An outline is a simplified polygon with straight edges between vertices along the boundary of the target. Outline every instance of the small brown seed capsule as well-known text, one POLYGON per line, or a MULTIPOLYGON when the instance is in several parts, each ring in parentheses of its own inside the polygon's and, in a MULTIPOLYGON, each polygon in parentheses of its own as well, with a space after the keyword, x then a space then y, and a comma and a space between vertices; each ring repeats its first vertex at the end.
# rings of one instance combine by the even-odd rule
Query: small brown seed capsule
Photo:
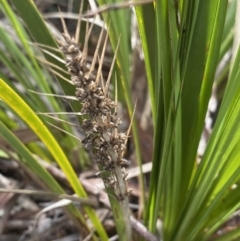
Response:
POLYGON ((87 98, 87 94, 84 89, 80 88, 76 88, 75 94, 79 99, 83 101, 84 100, 87 98))
POLYGON ((88 89, 92 92, 96 92, 97 88, 98 88, 97 84, 93 81, 91 81, 88 87, 90 88, 88 89))
POLYGON ((83 130, 87 132, 92 130, 93 128, 93 122, 90 120, 85 119, 84 121, 83 119, 82 128, 83 130))

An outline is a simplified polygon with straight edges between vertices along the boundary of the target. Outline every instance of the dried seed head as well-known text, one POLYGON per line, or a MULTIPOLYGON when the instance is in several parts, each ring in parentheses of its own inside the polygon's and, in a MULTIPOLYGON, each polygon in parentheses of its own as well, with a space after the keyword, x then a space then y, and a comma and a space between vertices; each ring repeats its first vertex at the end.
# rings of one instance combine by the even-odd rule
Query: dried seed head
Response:
MULTIPOLYGON (((91 149, 96 163, 101 166, 103 170, 110 172, 110 176, 106 180, 108 186, 112 188, 119 199, 124 198, 128 190, 120 191, 117 182, 115 169, 116 170, 127 164, 126 160, 122 158, 123 153, 126 149, 125 143, 128 137, 126 134, 118 132, 118 127, 122 122, 117 116, 116 109, 117 103, 110 99, 108 92, 109 88, 109 83, 113 66, 111 66, 110 75, 105 86, 99 83, 102 76, 102 68, 107 41, 106 37, 101 55, 98 53, 100 44, 99 43, 94 56, 93 64, 87 63, 87 42, 84 43, 84 48, 83 52, 80 51, 77 42, 67 34, 63 34, 65 41, 58 41, 60 47, 65 56, 66 65, 71 76, 71 83, 76 87, 75 94, 78 100, 81 101, 81 113, 87 116, 83 116, 82 129, 86 136, 82 141, 84 147, 89 150, 91 149), (97 61, 98 56, 100 56, 97 74, 94 73, 95 62, 97 61)), ((120 175, 124 183, 128 175, 125 169, 122 169, 122 175, 120 175)), ((88 42, 89 36, 85 38, 88 42)))

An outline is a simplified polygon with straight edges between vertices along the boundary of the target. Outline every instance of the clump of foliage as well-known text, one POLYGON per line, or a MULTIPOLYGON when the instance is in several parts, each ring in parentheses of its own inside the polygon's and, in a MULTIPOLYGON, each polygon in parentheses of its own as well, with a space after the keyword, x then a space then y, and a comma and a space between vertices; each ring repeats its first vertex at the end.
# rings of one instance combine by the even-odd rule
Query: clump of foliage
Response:
MULTIPOLYGON (((236 1, 219 0, 205 1, 191 1, 187 0, 177 1, 160 1, 156 0, 145 5, 135 7, 135 11, 143 50, 149 91, 151 101, 154 132, 154 152, 149 189, 144 184, 144 177, 140 174, 141 204, 144 208, 144 222, 149 231, 165 241, 184 240, 209 240, 212 236, 239 208, 239 189, 240 171, 239 167, 240 141, 239 123, 240 113, 240 85, 239 78, 240 50, 233 53, 232 65, 226 65, 216 79, 216 69, 226 53, 231 49, 234 35, 230 30, 233 28, 235 15, 236 1), (228 79, 220 99, 221 103, 215 124, 200 162, 197 162, 197 150, 201 136, 214 81, 218 84, 228 79), (162 228, 157 227, 158 222, 162 222, 162 228), (145 190, 148 190, 148 198, 145 197, 145 190)), ((118 198, 110 198, 120 240, 129 239, 130 231, 125 237, 124 226, 130 228, 128 211, 124 216, 123 207, 127 210, 127 193, 122 166, 124 145, 128 135, 118 133, 117 128, 120 122, 115 115, 116 101, 112 101, 107 95, 109 79, 106 86, 100 85, 101 73, 93 74, 93 70, 99 53, 98 46, 92 65, 88 66, 86 59, 86 49, 80 53, 76 41, 65 34, 65 42, 60 42, 71 77, 72 85, 63 78, 70 79, 68 73, 64 72, 56 76, 66 95, 73 96, 82 101, 82 114, 87 114, 89 119, 79 120, 86 135, 83 144, 92 150, 101 170, 110 172, 110 176, 104 180, 111 194, 115 193, 118 198), (118 223, 114 205, 123 215, 118 223), (124 188, 116 192, 116 183, 124 188), (117 201, 125 201, 122 207, 117 201)), ((36 133, 45 144, 48 151, 40 157, 49 158, 50 152, 67 176, 72 187, 79 197, 87 197, 61 147, 55 140, 52 133, 43 124, 33 111, 48 112, 38 99, 38 111, 31 102, 32 95, 28 98, 21 93, 16 94, 11 88, 15 88, 5 76, 1 76, 5 81, 0 84, 1 96, 5 109, 12 108, 36 133)), ((130 90, 130 65, 129 52, 131 54, 129 20, 132 13, 128 10, 120 10, 103 14, 106 23, 110 23, 108 27, 109 35, 116 59, 119 97, 123 93, 130 116, 134 113, 130 90)), ((28 31, 38 44, 56 49, 57 45, 46 26, 34 3, 23 0, 11 0, 13 5, 24 22, 28 31)), ((41 179, 45 182, 52 191, 62 193, 63 191, 52 177, 38 162, 33 160, 30 152, 40 154, 37 144, 33 150, 23 147, 22 143, 13 138, 9 131, 2 125, 0 132, 14 147, 25 159, 24 164, 41 179)), ((45 70, 40 68, 28 43, 28 36, 6 0, 1 7, 15 28, 22 45, 26 50, 29 60, 17 55, 27 69, 30 61, 41 78, 36 78, 42 92, 51 92, 42 75, 45 70)), ((107 240, 107 234, 92 209, 86 207, 86 212, 89 216, 102 240, 107 240)), ((56 56, 62 57, 59 52, 54 53, 54 58, 45 51, 42 51, 51 68, 65 69, 64 63, 58 62, 56 56)), ((26 86, 31 82, 24 79, 24 73, 18 74, 15 67, 7 60, 6 56, 1 55, 1 59, 26 86)), ((139 167, 141 167, 141 155, 136 125, 133 120, 133 134, 139 167)), ((240 235, 239 228, 217 237, 213 240, 236 240, 240 235)), ((84 224, 82 215, 71 206, 68 211, 84 224)), ((63 107, 50 98, 51 105, 56 113, 63 107)), ((74 112, 79 114, 79 103, 70 103, 74 112)), ((115 1, 98 0, 99 5, 115 3, 115 1)), ((2 114, 1 122, 7 124, 7 115, 2 114)), ((5 41, 4 44, 10 46, 11 41, 5 41)), ((66 124, 67 131, 72 132, 71 128, 66 124)), ((103 62, 104 53, 100 58, 100 63, 103 62)), ((72 140, 72 146, 77 144, 72 140)), ((97 68, 101 72, 101 65, 97 68)))

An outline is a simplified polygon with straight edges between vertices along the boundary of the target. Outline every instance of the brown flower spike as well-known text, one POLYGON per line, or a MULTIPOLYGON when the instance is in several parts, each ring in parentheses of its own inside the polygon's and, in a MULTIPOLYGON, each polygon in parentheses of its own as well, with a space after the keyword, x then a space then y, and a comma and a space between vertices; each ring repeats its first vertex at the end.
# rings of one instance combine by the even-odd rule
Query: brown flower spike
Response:
MULTIPOLYGON (((63 35, 65 41, 58 41, 60 48, 64 55, 66 64, 71 77, 71 82, 76 88, 75 94, 80 103, 82 108, 81 111, 83 117, 82 128, 85 134, 85 137, 82 141, 82 145, 89 151, 91 151, 98 166, 105 172, 110 173, 103 180, 106 187, 111 189, 121 205, 121 206, 125 213, 125 224, 128 225, 130 216, 128 197, 129 193, 126 181, 127 174, 125 168, 122 166, 127 163, 123 158, 123 154, 126 148, 126 142, 128 135, 123 133, 119 133, 118 128, 122 121, 117 116, 116 109, 117 103, 108 97, 108 88, 116 56, 115 54, 106 85, 104 86, 102 78, 102 67, 108 36, 105 39, 101 55, 99 59, 99 49, 103 33, 103 29, 102 29, 93 59, 91 64, 86 61, 87 55, 87 46, 90 33, 93 25, 91 25, 90 29, 86 35, 84 47, 83 51, 80 51, 78 44, 78 40, 72 39, 66 31, 63 35), (98 58, 99 60, 99 66, 96 75, 94 74, 95 66, 98 58)), ((132 227, 126 227, 130 229, 132 227)))
MULTIPOLYGON (((82 105, 81 112, 84 116, 82 124, 82 128, 86 136, 82 141, 83 146, 88 150, 92 150, 96 163, 100 165, 105 170, 111 173, 108 184, 115 190, 115 187, 117 180, 115 172, 116 167, 121 167, 124 162, 123 157, 123 153, 126 149, 125 142, 126 144, 127 135, 118 132, 118 127, 121 123, 121 121, 117 116, 115 110, 117 103, 108 98, 103 89, 97 82, 96 76, 92 73, 91 68, 85 60, 83 55, 74 39, 67 34, 63 34, 65 42, 59 41, 60 47, 66 58, 66 65, 71 76, 71 81, 76 87, 75 95, 78 98, 82 105)), ((120 199, 127 194, 127 190, 122 191, 120 190, 117 197, 120 199)))

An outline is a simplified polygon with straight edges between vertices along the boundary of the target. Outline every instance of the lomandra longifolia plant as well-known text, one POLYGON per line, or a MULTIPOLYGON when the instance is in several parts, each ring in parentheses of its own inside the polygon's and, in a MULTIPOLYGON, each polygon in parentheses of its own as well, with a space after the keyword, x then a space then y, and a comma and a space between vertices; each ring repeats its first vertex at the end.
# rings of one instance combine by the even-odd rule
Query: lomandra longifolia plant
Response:
POLYGON ((129 209, 128 194, 126 179, 127 174, 124 167, 126 162, 123 158, 123 154, 126 148, 126 143, 128 135, 124 133, 119 133, 118 128, 121 122, 117 115, 117 102, 109 98, 108 87, 116 56, 115 54, 108 78, 105 85, 102 79, 102 67, 108 36, 106 36, 102 50, 98 68, 95 75, 95 67, 99 54, 100 45, 104 31, 102 29, 99 39, 92 62, 90 63, 87 62, 87 49, 89 36, 93 25, 92 24, 88 32, 87 30, 83 51, 80 51, 77 38, 71 38, 67 32, 63 33, 64 41, 58 41, 61 50, 65 57, 66 65, 71 78, 70 82, 76 87, 75 96, 80 103, 81 107, 82 123, 81 127, 85 134, 85 138, 81 142, 85 148, 91 153, 101 172, 107 173, 109 175, 103 175, 103 181, 107 190, 110 191, 119 204, 120 210, 116 211, 122 213, 122 221, 125 227, 125 231, 129 241, 131 236, 130 213, 129 209))

